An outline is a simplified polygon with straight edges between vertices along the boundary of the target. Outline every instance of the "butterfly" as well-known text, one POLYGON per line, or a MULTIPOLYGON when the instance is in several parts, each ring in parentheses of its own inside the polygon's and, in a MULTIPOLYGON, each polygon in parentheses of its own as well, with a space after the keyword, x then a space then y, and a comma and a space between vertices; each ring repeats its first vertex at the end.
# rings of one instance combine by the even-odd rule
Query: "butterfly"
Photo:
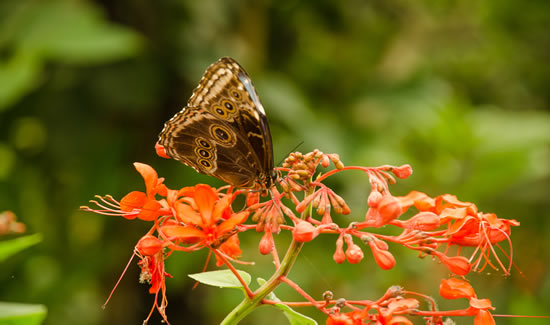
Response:
POLYGON ((272 140, 265 112, 250 78, 243 68, 233 58, 223 57, 208 67, 185 107, 168 121, 166 122, 157 142, 157 153, 177 160, 193 168, 200 173, 214 176, 229 184, 239 188, 246 188, 264 191, 272 186, 277 178, 277 174, 274 169, 272 140))

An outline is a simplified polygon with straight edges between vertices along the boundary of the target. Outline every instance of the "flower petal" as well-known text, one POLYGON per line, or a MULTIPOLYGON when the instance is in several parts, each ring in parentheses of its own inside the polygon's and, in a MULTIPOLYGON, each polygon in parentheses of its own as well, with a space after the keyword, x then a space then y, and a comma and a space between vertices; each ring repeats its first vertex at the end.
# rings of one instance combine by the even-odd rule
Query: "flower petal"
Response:
POLYGON ((478 299, 474 297, 472 297, 469 302, 471 307, 478 309, 494 309, 494 307, 492 307, 491 301, 488 299, 478 299))
POLYGON ((167 237, 181 240, 188 244, 197 242, 205 237, 204 233, 196 228, 191 226, 171 225, 166 226, 162 226, 160 229, 167 237))
POLYGON ((176 217, 182 222, 186 224, 189 224, 203 226, 203 223, 201 218, 199 214, 190 206, 186 204, 182 203, 177 203, 175 207, 176 213, 176 217))
POLYGON ((120 204, 120 208, 122 211, 129 212, 135 209, 139 209, 143 207, 143 205, 147 202, 148 198, 144 192, 136 191, 134 191, 129 193, 121 199, 120 204))
POLYGON ((160 214, 159 210, 162 208, 161 204, 155 200, 148 200, 143 206, 140 212, 136 217, 142 220, 147 221, 151 221, 156 219, 160 214))
POLYGON ((214 207, 214 205, 218 199, 217 195, 213 188, 208 185, 203 184, 195 185, 195 197, 194 197, 197 207, 205 225, 210 225, 214 222, 212 219, 212 214, 214 207))
POLYGON ((146 164, 135 162, 134 165, 137 171, 140 173, 143 178, 145 182, 148 197, 152 197, 154 194, 154 190, 157 184, 158 178, 158 176, 155 170, 150 166, 146 164))
POLYGON ((243 223, 247 218, 249 214, 250 211, 241 211, 241 212, 234 214, 228 219, 223 222, 217 227, 217 231, 219 235, 232 230, 238 225, 243 223))
POLYGON ((490 312, 486 310, 480 310, 479 312, 474 319, 474 325, 495 325, 496 323, 490 312))
POLYGON ((475 297, 475 292, 472 286, 467 282, 463 280, 456 278, 451 278, 449 279, 442 279, 440 286, 440 294, 443 298, 447 299, 470 298, 475 297))
MULTIPOLYGON (((221 219, 224 213, 224 211, 230 208, 231 204, 233 200, 233 196, 232 193, 231 192, 215 202, 215 203, 212 215, 212 219, 213 223, 214 223, 221 219)), ((230 210, 229 213, 231 212, 230 210)))

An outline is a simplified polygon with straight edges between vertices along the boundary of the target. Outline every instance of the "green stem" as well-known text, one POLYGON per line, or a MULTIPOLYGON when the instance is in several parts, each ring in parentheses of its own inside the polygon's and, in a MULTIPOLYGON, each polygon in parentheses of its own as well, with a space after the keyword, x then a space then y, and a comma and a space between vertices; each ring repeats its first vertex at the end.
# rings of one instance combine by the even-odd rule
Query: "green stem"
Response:
MULTIPOLYGON (((242 302, 233 309, 224 319, 220 324, 223 325, 231 325, 236 324, 240 321, 261 304, 262 300, 278 286, 282 283, 282 278, 287 276, 295 262, 304 243, 297 242, 293 239, 282 261, 280 266, 267 282, 255 291, 253 297, 245 297, 242 302)), ((304 219, 311 214, 312 207, 310 203, 308 208, 301 214, 301 219, 304 219)), ((305 196, 313 194, 314 188, 310 188, 305 196)))
POLYGON ((290 245, 280 267, 265 284, 256 290, 252 298, 245 297, 242 302, 231 311, 220 324, 223 325, 229 325, 236 324, 257 307, 267 295, 273 291, 278 285, 282 283, 281 278, 287 275, 297 258, 303 243, 300 243, 293 240, 290 245))

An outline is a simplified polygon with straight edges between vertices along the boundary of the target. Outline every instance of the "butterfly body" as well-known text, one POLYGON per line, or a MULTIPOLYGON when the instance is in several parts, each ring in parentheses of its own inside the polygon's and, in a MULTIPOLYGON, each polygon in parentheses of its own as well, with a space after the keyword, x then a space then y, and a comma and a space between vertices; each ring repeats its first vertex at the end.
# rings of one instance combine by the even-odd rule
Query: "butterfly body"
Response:
POLYGON ((167 122, 159 136, 158 145, 162 146, 167 156, 182 162, 201 173, 214 176, 234 186, 241 188, 267 189, 271 187, 276 178, 273 163, 273 153, 271 136, 265 112, 249 76, 235 60, 225 57, 209 66, 185 107, 167 122))

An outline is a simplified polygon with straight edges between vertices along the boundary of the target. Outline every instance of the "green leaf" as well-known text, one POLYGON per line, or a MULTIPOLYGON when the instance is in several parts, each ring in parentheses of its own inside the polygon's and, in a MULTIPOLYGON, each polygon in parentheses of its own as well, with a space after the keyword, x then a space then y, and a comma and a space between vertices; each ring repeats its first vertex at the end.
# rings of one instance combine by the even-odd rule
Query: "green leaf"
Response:
MULTIPOLYGON (((201 283, 213 286, 221 287, 240 288, 242 287, 242 285, 234 274, 229 270, 219 270, 217 271, 212 271, 193 274, 189 274, 188 276, 201 283)), ((250 284, 251 276, 247 273, 243 271, 238 270, 238 272, 247 285, 250 284)))
MULTIPOLYGON (((316 321, 302 314, 297 312, 288 306, 281 303, 273 304, 273 306, 283 311, 284 315, 286 316, 289 321, 291 325, 317 325, 316 321)), ((267 299, 275 301, 280 301, 273 292, 268 294, 267 299)), ((258 278, 257 281, 260 286, 266 282, 263 278, 258 278)))
POLYGON ((289 321, 291 325, 317 325, 317 322, 311 318, 297 312, 291 308, 286 305, 280 303, 273 305, 277 308, 283 311, 285 316, 286 316, 289 321))
POLYGON ((30 91, 38 84, 42 71, 42 67, 41 63, 36 56, 28 52, 19 51, 6 60, 0 60, 0 111, 10 106, 30 91))
POLYGON ((0 241, 0 262, 4 260, 18 252, 26 248, 39 243, 42 239, 42 234, 35 234, 27 236, 15 238, 10 240, 0 241))
POLYGON ((38 53, 45 57, 67 63, 76 63, 80 64, 106 62, 134 55, 142 46, 143 39, 136 33, 130 29, 110 23, 96 7, 85 2, 79 1, 48 1, 36 3, 26 14, 24 26, 20 26, 20 30, 16 38, 17 45, 27 52, 38 53))
POLYGON ((41 324, 45 318, 47 313, 47 308, 43 305, 20 304, 16 303, 0 302, 0 324, 5 325, 34 325, 41 324))

